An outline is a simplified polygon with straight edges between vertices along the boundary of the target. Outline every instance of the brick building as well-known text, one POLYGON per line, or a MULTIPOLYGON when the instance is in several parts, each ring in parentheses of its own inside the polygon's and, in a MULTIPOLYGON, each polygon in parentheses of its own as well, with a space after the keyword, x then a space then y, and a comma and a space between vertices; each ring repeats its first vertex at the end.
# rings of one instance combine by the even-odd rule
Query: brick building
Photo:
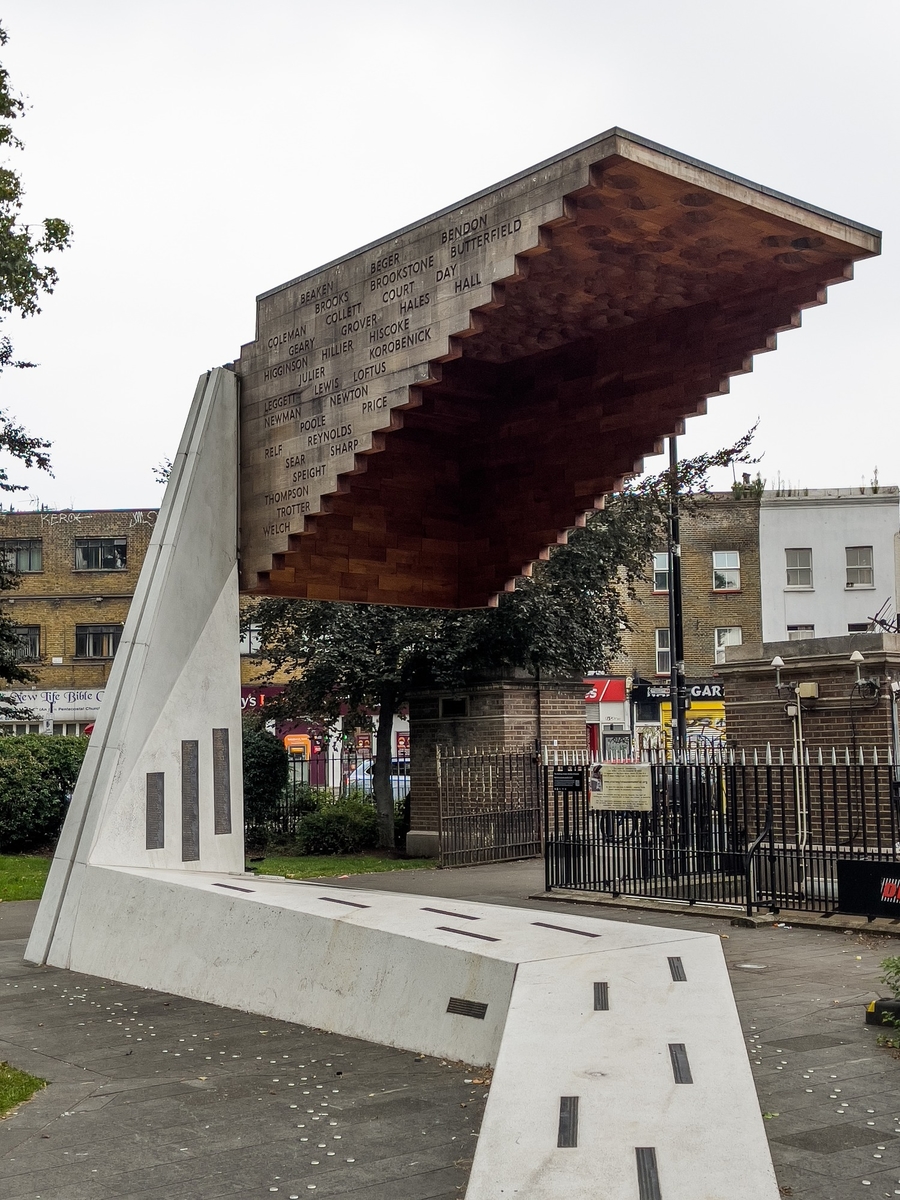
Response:
POLYGON ((436 748, 497 751, 534 751, 543 746, 555 747, 559 751, 584 751, 586 746, 584 711, 585 686, 582 680, 538 681, 522 670, 507 677, 488 680, 458 691, 424 690, 411 693, 409 704, 411 799, 411 828, 407 841, 408 852, 425 855, 439 853, 439 797, 436 748))
MULTIPOLYGON (((686 678, 698 692, 708 689, 728 646, 761 641, 761 609, 759 530, 760 498, 738 498, 730 493, 713 493, 701 499, 693 512, 684 514, 681 521, 681 553, 686 678)), ((611 674, 629 676, 636 681, 634 711, 636 724, 659 724, 662 702, 670 669, 668 561, 664 543, 654 555, 649 580, 636 586, 637 600, 626 602, 631 629, 625 636, 623 652, 611 666, 611 674)), ((718 700, 702 707, 705 721, 714 719, 722 704, 718 700)), ((702 699, 694 703, 694 711, 701 712, 702 699)), ((663 700, 663 718, 668 710, 663 700)))
POLYGON ((900 634, 860 633, 839 637, 784 641, 742 646, 728 651, 727 661, 718 667, 724 679, 728 742, 738 747, 792 750, 796 733, 798 704, 804 744, 812 753, 850 750, 854 758, 862 750, 868 762, 874 749, 880 755, 898 751, 897 700, 900 689, 900 634), (772 661, 779 656, 785 664, 780 670, 780 689, 772 661), (850 659, 855 650, 863 655, 857 680, 857 664, 850 659))
POLYGON ((25 511, 0 513, 0 551, 7 566, 21 573, 20 586, 4 598, 4 607, 17 625, 21 639, 21 658, 37 678, 36 684, 13 693, 35 714, 31 720, 0 723, 2 732, 33 732, 80 733, 95 717, 154 526, 155 509, 79 511, 25 511))

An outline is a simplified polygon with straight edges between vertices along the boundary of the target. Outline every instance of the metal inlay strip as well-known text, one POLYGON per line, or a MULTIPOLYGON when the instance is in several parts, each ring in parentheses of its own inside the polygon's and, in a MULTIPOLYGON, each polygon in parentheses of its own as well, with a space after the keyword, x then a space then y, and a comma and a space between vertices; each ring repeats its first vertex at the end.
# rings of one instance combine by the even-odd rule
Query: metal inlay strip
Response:
POLYGON ((147 772, 146 777, 146 849, 158 849, 164 847, 165 825, 164 792, 164 772, 147 772))
POLYGON ((497 942, 501 939, 480 934, 467 930, 460 930, 449 927, 442 927, 437 927, 440 931, 452 932, 464 936, 490 942, 497 942))
POLYGON ((460 998, 451 997, 447 1006, 447 1012, 483 1020, 486 1014, 488 1005, 485 1003, 467 1000, 460 998))
POLYGON ((596 938, 602 935, 584 930, 561 926, 541 921, 536 921, 531 923, 534 926, 570 933, 591 938, 596 938))
POLYGON ((692 1084, 693 1080, 685 1044, 669 1044, 669 1049, 675 1082, 679 1084, 692 1084))
POLYGON ((476 916, 454 912, 437 908, 423 906, 422 911, 436 913, 441 915, 445 915, 459 919, 464 919, 474 921, 482 919, 476 916))
POLYGON ((244 892, 252 893, 256 890, 223 883, 216 882, 211 886, 244 892))
POLYGON ((558 1138, 557 1144, 559 1148, 573 1148, 577 1146, 578 1132, 578 1118, 579 1096, 562 1096, 560 1100, 559 1113, 558 1138))
POLYGON ((363 909, 371 908, 372 906, 362 903, 339 899, 331 897, 320 897, 318 898, 323 901, 363 909))
POLYGON ((639 1200, 662 1200, 657 1164, 655 1147, 638 1147, 635 1149, 639 1192, 639 1200))
POLYGON ((181 742, 182 750, 182 770, 181 774, 182 808, 182 861, 194 861, 200 859, 199 812, 199 743, 195 740, 186 740, 181 742))
POLYGON ((231 834, 232 828, 229 728, 213 728, 212 733, 214 826, 215 835, 231 834))
POLYGON ((609 990, 607 982, 595 982, 593 986, 594 990, 594 1010, 609 1010, 609 990))
POLYGON ((668 961, 673 981, 686 981, 687 978, 681 957, 669 957, 668 961))

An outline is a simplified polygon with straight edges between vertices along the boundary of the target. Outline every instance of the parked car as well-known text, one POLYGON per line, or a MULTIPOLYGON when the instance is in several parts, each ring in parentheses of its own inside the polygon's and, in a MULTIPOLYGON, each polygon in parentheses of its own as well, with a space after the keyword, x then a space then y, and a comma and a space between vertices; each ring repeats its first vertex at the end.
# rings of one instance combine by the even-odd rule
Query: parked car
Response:
MULTIPOLYGON (((395 757, 391 762, 391 772, 390 777, 392 793, 395 803, 402 803, 409 793, 410 781, 409 759, 395 757)), ((345 788, 349 791, 358 789, 368 796, 373 792, 374 759, 370 759, 359 763, 346 777, 345 788)))

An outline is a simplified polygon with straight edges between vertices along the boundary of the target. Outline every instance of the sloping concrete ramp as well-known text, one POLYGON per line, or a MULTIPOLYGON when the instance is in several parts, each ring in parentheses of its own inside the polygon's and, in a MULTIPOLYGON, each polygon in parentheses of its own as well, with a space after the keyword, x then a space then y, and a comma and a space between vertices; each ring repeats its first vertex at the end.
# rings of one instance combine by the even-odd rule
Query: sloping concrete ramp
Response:
POLYGON ((466 1200, 519 1197, 533 1200, 776 1200, 778 1191, 720 942, 712 935, 496 906, 228 874, 88 866, 70 944, 70 966, 84 972, 413 1050, 496 1068, 466 1200))

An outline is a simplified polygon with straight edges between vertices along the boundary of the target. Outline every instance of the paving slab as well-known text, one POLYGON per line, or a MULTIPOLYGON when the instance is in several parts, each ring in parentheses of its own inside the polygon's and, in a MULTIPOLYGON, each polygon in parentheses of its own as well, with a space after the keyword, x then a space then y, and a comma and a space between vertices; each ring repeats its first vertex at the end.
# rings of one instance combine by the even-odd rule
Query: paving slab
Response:
POLYGON ((0 941, 0 1055, 50 1081, 50 1085, 0 1124, 0 1195, 11 1200, 121 1200, 165 1196, 166 1200, 354 1194, 396 1200, 428 1200, 463 1195, 487 1088, 465 1081, 489 1077, 468 1067, 69 972, 24 964, 24 940, 0 941))
MULTIPOLYGON (((358 1196, 371 1200, 446 1200, 463 1196, 484 1104, 485 1086, 464 1083, 486 1074, 415 1055, 125 985, 22 964, 23 943, 7 939, 0 920, 0 1054, 41 1066, 46 1077, 58 1081, 0 1125, 0 1195, 45 1200, 196 1200, 304 1196, 358 1196)), ((871 931, 798 928, 787 917, 748 928, 734 927, 727 909, 719 916, 621 909, 530 899, 544 887, 542 866, 532 861, 454 870, 420 870, 328 880, 329 884, 515 905, 544 911, 717 933, 722 939, 781 1190, 791 1200, 833 1200, 900 1195, 900 1058, 877 1044, 878 1030, 864 1024, 864 1004, 881 993, 879 959, 898 951, 897 941, 871 931)), ((30 914, 6 911, 6 930, 22 930, 30 914)))

